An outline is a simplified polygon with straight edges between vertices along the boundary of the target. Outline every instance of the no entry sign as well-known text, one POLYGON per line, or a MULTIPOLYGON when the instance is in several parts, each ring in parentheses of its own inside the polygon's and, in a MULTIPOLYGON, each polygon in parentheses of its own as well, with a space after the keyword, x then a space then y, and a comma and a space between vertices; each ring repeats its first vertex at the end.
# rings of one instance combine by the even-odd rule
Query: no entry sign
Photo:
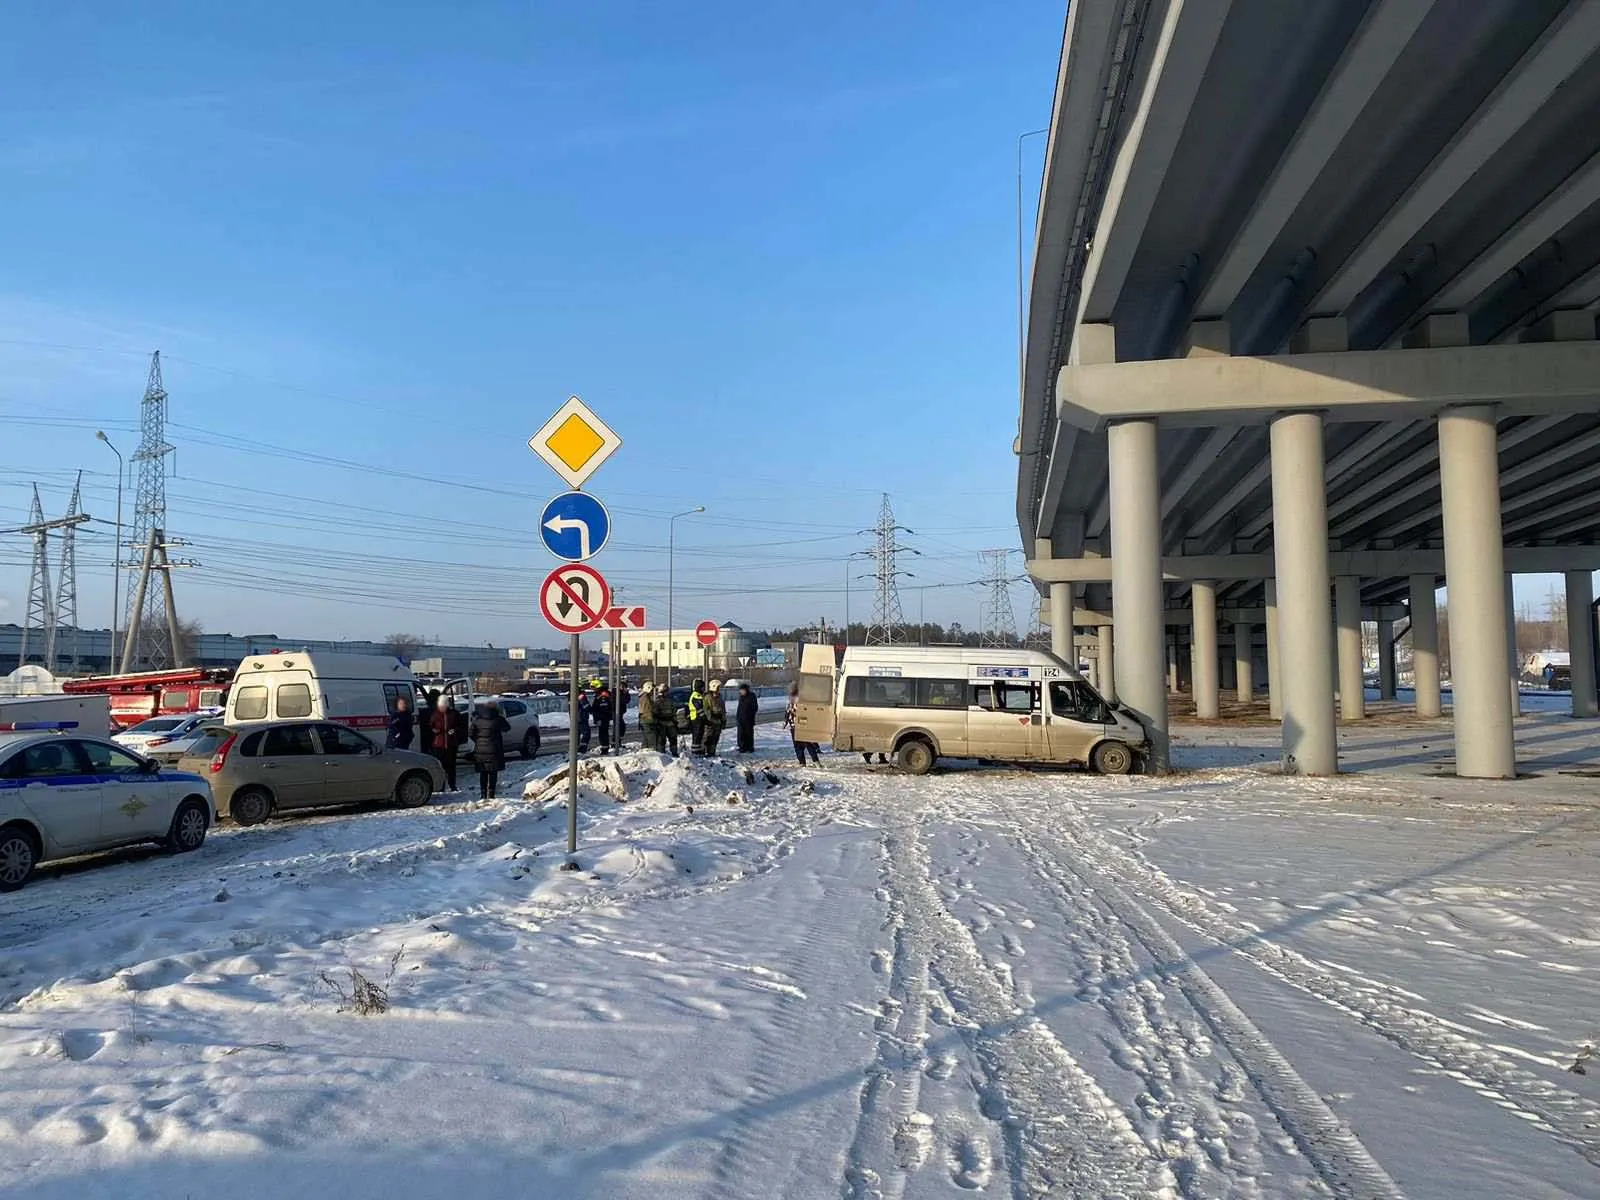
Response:
POLYGON ((715 644, 719 635, 719 628, 715 622, 708 620, 700 623, 696 628, 696 640, 703 646, 709 647, 715 644))

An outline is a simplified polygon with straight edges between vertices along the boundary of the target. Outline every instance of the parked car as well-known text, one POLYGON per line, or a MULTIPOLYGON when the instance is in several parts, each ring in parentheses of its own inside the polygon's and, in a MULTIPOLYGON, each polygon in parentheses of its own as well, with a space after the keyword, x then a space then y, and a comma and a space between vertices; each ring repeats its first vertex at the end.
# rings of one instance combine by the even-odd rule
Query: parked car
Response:
MULTIPOLYGON (((555 710, 536 699, 510 696, 494 697, 501 714, 512 728, 504 735, 504 744, 507 752, 520 752, 523 758, 531 759, 537 756, 541 749, 540 713, 555 710)), ((466 713, 468 702, 466 697, 457 697, 454 702, 459 709, 466 713)), ((470 738, 460 751, 464 755, 472 755, 474 747, 470 738)), ((480 707, 487 697, 478 696, 473 698, 480 707)), ((470 731, 470 722, 473 714, 468 714, 470 731)))
POLYGON ((160 765, 106 739, 78 736, 65 730, 0 733, 0 892, 24 887, 40 862, 145 842, 157 842, 173 852, 190 852, 202 845, 216 815, 209 783, 199 775, 162 770, 160 765))
POLYGON ((259 824, 275 814, 388 799, 403 807, 422 807, 446 783, 441 765, 433 758, 413 751, 385 748, 347 726, 329 721, 303 720, 224 726, 207 729, 178 768, 204 775, 210 782, 218 810, 240 825, 259 824))
POLYGON ((112 740, 126 748, 143 753, 152 742, 165 742, 175 733, 192 724, 194 716, 175 714, 150 718, 113 735, 112 740))
POLYGON ((113 735, 112 741, 163 763, 174 764, 182 757, 202 729, 209 724, 220 724, 222 718, 219 710, 207 713, 152 718, 122 733, 113 735))

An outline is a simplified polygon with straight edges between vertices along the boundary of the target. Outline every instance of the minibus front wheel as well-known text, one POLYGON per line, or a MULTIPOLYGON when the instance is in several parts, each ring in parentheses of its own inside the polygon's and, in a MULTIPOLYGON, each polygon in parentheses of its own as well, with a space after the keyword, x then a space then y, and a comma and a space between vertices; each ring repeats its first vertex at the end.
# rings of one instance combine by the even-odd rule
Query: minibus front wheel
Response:
POLYGON ((1126 775, 1131 773, 1134 767, 1135 760, 1133 752, 1124 742, 1108 740, 1100 743, 1095 747, 1091 755, 1091 765, 1095 772, 1105 775, 1126 775))

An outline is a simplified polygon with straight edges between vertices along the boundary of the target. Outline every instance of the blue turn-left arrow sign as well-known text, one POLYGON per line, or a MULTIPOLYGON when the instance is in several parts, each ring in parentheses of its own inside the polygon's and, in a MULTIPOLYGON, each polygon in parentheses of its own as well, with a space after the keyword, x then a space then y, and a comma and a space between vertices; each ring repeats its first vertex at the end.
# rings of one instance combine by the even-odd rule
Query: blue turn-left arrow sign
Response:
POLYGON ((540 519, 540 533, 545 545, 556 557, 573 562, 585 561, 600 552, 608 540, 610 530, 609 515, 605 507, 598 499, 584 492, 570 491, 555 496, 546 504, 540 519))

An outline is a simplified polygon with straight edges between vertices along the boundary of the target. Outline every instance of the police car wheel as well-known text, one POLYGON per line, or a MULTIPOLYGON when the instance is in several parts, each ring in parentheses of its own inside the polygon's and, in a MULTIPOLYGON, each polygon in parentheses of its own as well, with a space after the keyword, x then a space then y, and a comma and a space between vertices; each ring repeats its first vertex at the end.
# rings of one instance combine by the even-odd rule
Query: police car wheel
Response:
POLYGON ((177 853, 189 852, 197 849, 205 842, 209 821, 205 805, 198 800, 191 799, 183 802, 176 811, 165 843, 166 848, 177 853))
POLYGON ((525 759, 530 759, 538 755, 540 747, 540 735, 532 728, 526 733, 522 743, 522 754, 525 759))
POLYGON ((1127 775, 1133 770, 1133 755, 1131 749, 1123 743, 1116 741, 1105 741, 1096 746, 1091 756, 1091 765, 1097 773, 1105 775, 1127 775))
POLYGON ((38 851, 32 835, 24 827, 12 826, 0 831, 0 892, 15 891, 24 886, 32 875, 38 856, 38 851))

